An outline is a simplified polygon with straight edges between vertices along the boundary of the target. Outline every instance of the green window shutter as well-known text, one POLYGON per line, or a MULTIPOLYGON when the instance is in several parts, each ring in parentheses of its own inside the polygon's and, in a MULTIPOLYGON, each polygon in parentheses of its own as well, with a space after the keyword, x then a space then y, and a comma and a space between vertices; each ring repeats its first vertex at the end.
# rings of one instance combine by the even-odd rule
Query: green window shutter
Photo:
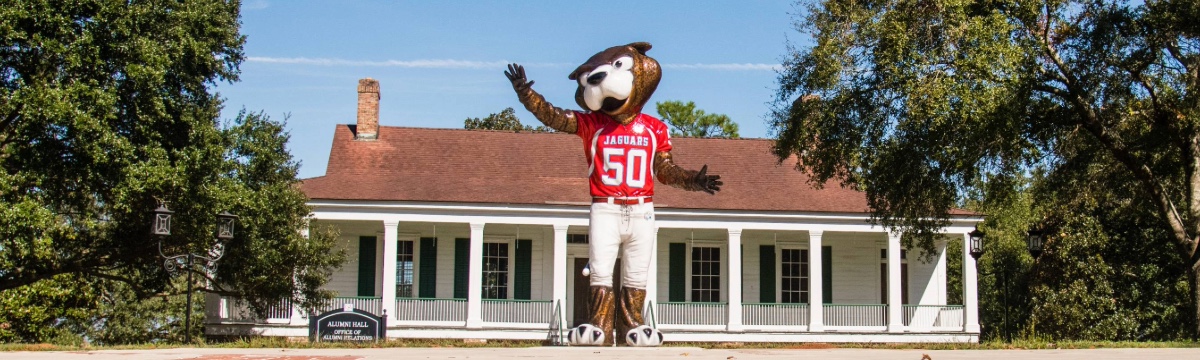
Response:
POLYGON ((514 299, 525 300, 531 299, 531 272, 532 266, 531 262, 532 254, 532 240, 517 240, 516 243, 514 278, 514 299))
POLYGON ((372 236, 360 236, 359 242, 358 283, 358 287, 357 296, 375 297, 376 253, 376 237, 372 236))
POLYGON ((686 301, 685 273, 686 261, 686 244, 680 243, 671 243, 669 246, 669 274, 668 278, 669 288, 669 302, 681 302, 686 301))
POLYGON ((832 283, 832 261, 831 246, 822 246, 822 273, 823 277, 822 281, 823 297, 824 303, 832 303, 832 283))
POLYGON ((423 298, 436 298, 436 268, 437 253, 436 244, 436 238, 421 238, 419 248, 420 253, 419 264, 420 275, 419 282, 418 297, 423 298))
POLYGON ((775 246, 771 245, 764 245, 760 247, 760 298, 759 303, 774 303, 776 292, 775 283, 776 267, 775 246))
POLYGON ((470 238, 455 238, 454 286, 453 297, 457 299, 465 299, 468 294, 469 250, 470 242, 470 238))

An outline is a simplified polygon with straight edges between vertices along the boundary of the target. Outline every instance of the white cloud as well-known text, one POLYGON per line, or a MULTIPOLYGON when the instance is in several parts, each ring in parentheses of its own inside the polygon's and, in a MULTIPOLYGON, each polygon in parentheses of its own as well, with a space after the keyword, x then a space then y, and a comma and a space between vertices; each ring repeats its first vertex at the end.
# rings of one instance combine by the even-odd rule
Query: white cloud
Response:
POLYGON ((270 4, 267 0, 250 0, 243 2, 242 7, 243 10, 259 10, 268 8, 270 4))
MULTIPOLYGON (((419 68, 434 69, 490 69, 503 68, 512 62, 506 60, 496 61, 478 61, 447 59, 408 60, 389 60, 381 61, 353 60, 333 58, 281 57, 259 57, 251 56, 246 59, 250 62, 273 64, 288 64, 318 66, 350 66, 383 67, 419 68)), ((777 69, 779 65, 767 64, 741 63, 714 64, 696 63, 692 64, 663 64, 663 68, 676 69, 691 69, 733 71, 768 71, 777 69)), ((576 65, 560 63, 521 63, 531 67, 572 67, 576 65)))

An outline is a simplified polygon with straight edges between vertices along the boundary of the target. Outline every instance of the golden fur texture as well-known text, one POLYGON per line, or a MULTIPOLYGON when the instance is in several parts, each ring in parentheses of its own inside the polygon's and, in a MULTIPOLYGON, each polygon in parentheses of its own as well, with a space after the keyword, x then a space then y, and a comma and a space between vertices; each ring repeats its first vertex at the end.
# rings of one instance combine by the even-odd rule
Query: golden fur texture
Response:
POLYGON ((602 330, 605 335, 604 346, 610 346, 614 344, 615 336, 613 336, 614 324, 614 307, 615 295, 612 287, 602 286, 590 286, 589 312, 591 313, 590 324, 602 330))
POLYGON ((623 287, 617 299, 617 310, 615 327, 617 335, 624 337, 628 331, 644 324, 643 313, 646 296, 646 290, 627 287, 623 287))

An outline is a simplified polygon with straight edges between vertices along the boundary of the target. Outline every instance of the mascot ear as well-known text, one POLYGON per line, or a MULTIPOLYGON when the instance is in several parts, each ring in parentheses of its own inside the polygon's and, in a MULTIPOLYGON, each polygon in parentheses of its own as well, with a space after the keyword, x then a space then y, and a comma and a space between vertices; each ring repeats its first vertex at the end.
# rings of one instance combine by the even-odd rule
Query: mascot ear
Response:
POLYGON ((651 44, 647 42, 636 42, 625 45, 633 48, 643 55, 652 48, 651 44))

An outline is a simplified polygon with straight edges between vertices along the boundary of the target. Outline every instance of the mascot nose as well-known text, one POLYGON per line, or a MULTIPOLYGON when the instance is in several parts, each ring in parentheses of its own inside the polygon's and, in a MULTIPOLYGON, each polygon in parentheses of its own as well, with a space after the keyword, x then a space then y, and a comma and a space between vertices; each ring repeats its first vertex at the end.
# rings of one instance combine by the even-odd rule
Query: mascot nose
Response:
POLYGON ((591 85, 596 85, 600 83, 607 76, 607 72, 601 72, 590 75, 587 79, 587 83, 591 85))

